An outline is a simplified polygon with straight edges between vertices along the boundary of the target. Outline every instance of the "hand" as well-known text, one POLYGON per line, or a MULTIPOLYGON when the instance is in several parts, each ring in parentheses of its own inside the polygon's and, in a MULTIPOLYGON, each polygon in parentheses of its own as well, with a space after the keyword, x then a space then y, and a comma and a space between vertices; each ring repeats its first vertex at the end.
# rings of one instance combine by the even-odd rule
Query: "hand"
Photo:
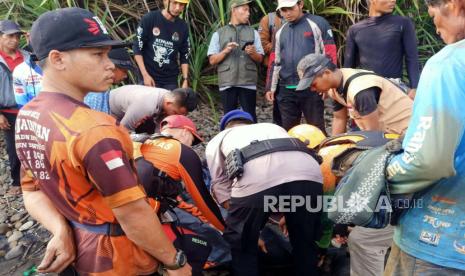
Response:
POLYGON ((60 273, 70 265, 74 260, 76 255, 76 251, 72 231, 68 226, 61 234, 55 235, 51 239, 48 244, 46 250, 43 260, 37 268, 39 273, 60 273))
POLYGON ((143 77, 144 85, 147 86, 155 87, 156 85, 154 79, 148 74, 143 74, 143 77))
POLYGON ((268 253, 264 240, 263 241, 260 237, 258 241, 258 246, 261 250, 263 252, 267 254, 268 254, 268 253))
POLYGON ((192 269, 191 267, 187 262, 186 265, 183 267, 176 270, 166 270, 166 275, 173 276, 191 276, 192 274, 192 269))
POLYGON ((413 100, 415 99, 416 93, 416 89, 410 89, 408 92, 408 96, 413 100))
POLYGON ((228 209, 229 209, 230 205, 230 200, 228 200, 222 203, 223 208, 228 209))
POLYGON ((247 47, 246 45, 245 51, 248 55, 252 55, 257 53, 256 50, 255 46, 253 45, 248 45, 247 47))
POLYGON ((228 54, 234 50, 235 48, 239 47, 239 44, 235 42, 229 42, 224 49, 225 53, 228 54))
POLYGON ((6 130, 10 129, 11 126, 10 125, 7 119, 4 115, 0 114, 0 129, 2 130, 6 130))
POLYGON ((283 235, 287 237, 289 235, 285 219, 284 215, 280 220, 279 222, 279 226, 281 230, 283 233, 283 235))
POLYGON ((185 79, 184 81, 183 79, 182 88, 189 88, 189 84, 187 79, 185 79))
POLYGON ((336 234, 334 239, 335 239, 336 242, 342 245, 347 243, 348 237, 346 236, 342 236, 338 234, 336 234))
POLYGON ((268 101, 273 102, 275 99, 274 95, 275 93, 276 92, 268 91, 265 93, 265 97, 268 101))

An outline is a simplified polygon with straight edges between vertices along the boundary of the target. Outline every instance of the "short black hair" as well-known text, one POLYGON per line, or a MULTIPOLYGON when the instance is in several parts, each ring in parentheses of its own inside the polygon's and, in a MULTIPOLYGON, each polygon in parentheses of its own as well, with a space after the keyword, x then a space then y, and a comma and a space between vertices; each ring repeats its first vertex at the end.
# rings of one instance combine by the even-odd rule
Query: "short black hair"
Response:
POLYGON ((440 6, 449 2, 451 1, 449 0, 425 0, 426 5, 429 6, 435 7, 440 6))
POLYGON ((170 93, 171 95, 174 99, 175 104, 180 107, 184 107, 189 111, 187 112, 192 112, 197 106, 198 102, 198 98, 196 93, 193 89, 189 88, 179 88, 172 90, 170 93))
POLYGON ((238 119, 233 119, 228 122, 225 127, 225 129, 233 125, 239 124, 243 124, 248 125, 254 124, 254 122, 244 118, 236 118, 238 119))

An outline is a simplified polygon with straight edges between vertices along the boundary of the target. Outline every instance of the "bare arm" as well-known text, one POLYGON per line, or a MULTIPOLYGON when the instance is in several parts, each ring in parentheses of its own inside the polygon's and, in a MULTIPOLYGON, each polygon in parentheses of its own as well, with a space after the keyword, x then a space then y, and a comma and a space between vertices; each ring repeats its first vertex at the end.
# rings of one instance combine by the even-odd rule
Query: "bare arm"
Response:
POLYGON ((235 48, 239 46, 238 44, 234 42, 229 42, 226 47, 218 53, 209 56, 209 61, 211 65, 216 65, 222 62, 235 48))
POLYGON ((185 63, 187 64, 181 64, 181 68, 183 79, 182 87, 184 88, 188 88, 189 84, 188 82, 189 70, 189 64, 185 63))
POLYGON ((142 75, 144 81, 144 85, 153 87, 155 86, 155 82, 146 69, 143 59, 142 55, 135 55, 134 57, 137 64, 139 68, 142 75))
POLYGON ((347 108, 343 108, 339 110, 334 112, 333 113, 332 132, 332 136, 347 132, 346 131, 346 128, 348 115, 347 108))
POLYGON ((39 271, 43 273, 57 272, 58 273, 64 270, 75 258, 75 248, 72 230, 64 217, 60 214, 47 196, 42 191, 39 190, 35 191, 23 191, 24 204, 29 214, 42 225, 53 234, 53 238, 49 241, 45 255, 41 263, 38 267, 39 271))
POLYGON ((245 51, 253 61, 257 63, 261 63, 263 60, 263 55, 259 54, 256 49, 255 46, 251 45, 250 45, 245 48, 245 51))
POLYGON ((112 209, 115 216, 129 239, 142 248, 157 259, 164 263, 169 264, 173 263, 176 250, 171 241, 167 237, 162 229, 161 223, 155 213, 145 199, 139 199, 137 200, 116 208, 112 209))

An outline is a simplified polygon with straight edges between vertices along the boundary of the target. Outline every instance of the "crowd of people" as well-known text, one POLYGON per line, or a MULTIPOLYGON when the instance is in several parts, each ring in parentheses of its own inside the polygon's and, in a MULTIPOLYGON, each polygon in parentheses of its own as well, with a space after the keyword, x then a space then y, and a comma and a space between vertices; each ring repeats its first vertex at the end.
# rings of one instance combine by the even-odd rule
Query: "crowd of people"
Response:
MULTIPOLYGON (((278 0, 276 10, 264 16, 255 31, 250 22, 251 0, 229 0, 230 22, 214 32, 209 43, 208 62, 217 68, 219 91, 224 113, 219 124, 219 133, 208 142, 203 159, 191 147, 204 141, 188 114, 198 106, 198 96, 189 86, 189 27, 181 17, 190 0, 165 0, 163 9, 147 13, 140 21, 132 49, 135 65, 123 41, 113 40, 99 18, 89 11, 81 8, 63 8, 41 14, 26 34, 15 21, 0 20, 0 127, 3 131, 12 179, 9 195, 22 195, 28 213, 52 234, 38 272, 57 272, 66 275, 200 275, 205 271, 228 271, 234 275, 320 275, 328 247, 347 243, 351 275, 465 275, 465 250, 464 189, 465 119, 461 110, 465 93, 465 3, 460 0, 425 0, 440 38, 448 45, 429 59, 420 72, 414 24, 410 18, 394 15, 396 0, 368 0, 368 17, 350 27, 347 33, 344 60, 339 62, 331 26, 324 17, 305 12, 303 0, 278 0), (402 210, 399 218, 381 229, 365 224, 334 224, 318 203, 322 197, 333 194, 341 177, 335 164, 361 166, 364 155, 359 152, 381 147, 395 136, 403 144, 381 167, 389 196, 408 196, 410 200, 423 203, 402 210), (261 70, 266 71, 265 98, 273 103, 273 123, 259 123, 256 116, 257 86, 261 70), (323 115, 325 98, 331 98, 333 120, 329 139, 323 115), (342 158, 341 150, 356 146, 358 151, 355 158, 342 158), (27 48, 19 49, 21 35, 26 36, 27 48), (282 202, 284 198, 304 198, 304 202, 282 202), (135 83, 127 84, 128 73, 134 76, 135 83), (402 79, 405 65, 409 83, 402 79)), ((363 167, 356 170, 343 169, 346 174, 366 174, 363 167)))

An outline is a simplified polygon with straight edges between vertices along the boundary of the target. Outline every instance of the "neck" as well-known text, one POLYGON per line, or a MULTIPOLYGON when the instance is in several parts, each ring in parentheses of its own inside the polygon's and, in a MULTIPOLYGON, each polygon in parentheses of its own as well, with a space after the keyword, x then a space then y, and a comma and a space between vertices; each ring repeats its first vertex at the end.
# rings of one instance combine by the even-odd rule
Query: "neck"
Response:
POLYGON ((304 15, 304 14, 302 11, 300 14, 293 22, 298 22, 304 15))
POLYGON ((335 76, 333 84, 333 88, 337 89, 342 84, 343 80, 343 75, 341 70, 337 69, 336 70, 334 73, 334 77, 335 76))
POLYGON ((163 9, 162 11, 162 15, 168 20, 170 21, 174 21, 175 19, 175 17, 170 14, 167 9, 163 9))
POLYGON ((44 74, 42 81, 42 91, 60 93, 71 97, 79 101, 83 101, 84 98, 88 91, 83 91, 80 89, 67 82, 62 80, 59 76, 55 76, 52 74, 44 74))
POLYGON ((237 19, 233 17, 234 18, 231 18, 230 24, 234 25, 235 26, 242 24, 237 20, 237 19))
POLYGON ((372 17, 378 17, 383 15, 386 14, 382 12, 374 9, 370 9, 369 12, 369 16, 372 17))
POLYGON ((12 56, 16 55, 16 53, 17 49, 13 49, 13 50, 10 48, 5 47, 1 47, 1 49, 0 50, 6 54, 10 56, 12 56))

